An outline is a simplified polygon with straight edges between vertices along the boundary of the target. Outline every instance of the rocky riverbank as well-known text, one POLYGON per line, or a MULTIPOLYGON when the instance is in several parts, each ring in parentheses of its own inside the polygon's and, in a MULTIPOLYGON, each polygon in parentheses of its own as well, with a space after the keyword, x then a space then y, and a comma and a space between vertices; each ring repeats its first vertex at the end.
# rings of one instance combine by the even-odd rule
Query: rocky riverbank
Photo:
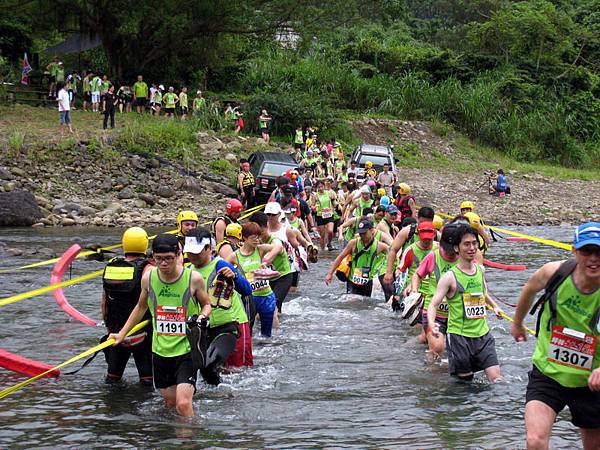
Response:
MULTIPOLYGON (((237 194, 233 187, 239 159, 259 149, 275 151, 292 151, 287 144, 266 145, 260 138, 193 130, 189 125, 163 125, 182 127, 174 131, 185 137, 185 150, 172 153, 185 156, 174 157, 169 151, 146 150, 145 138, 132 139, 135 128, 126 128, 138 118, 123 117, 124 123, 114 131, 104 132, 97 129, 97 115, 79 112, 74 119, 80 125, 76 135, 62 138, 56 135, 54 121, 48 117, 50 111, 37 108, 18 107, 22 109, 0 119, 0 146, 3 150, 0 160, 0 225, 53 226, 91 226, 124 227, 134 225, 174 225, 177 212, 183 209, 194 209, 206 222, 222 212, 227 199, 237 194), (18 191, 28 191, 33 195, 24 200, 22 194, 10 195, 18 191), (14 220, 7 212, 11 208, 22 216, 14 220)), ((495 169, 500 163, 482 157, 465 154, 453 135, 427 122, 374 119, 354 122, 355 136, 361 141, 373 144, 395 144, 399 159, 399 179, 410 184, 419 204, 428 204, 448 214, 457 213, 459 202, 469 199, 475 202, 477 212, 490 224, 518 225, 575 223, 600 218, 600 181, 561 180, 523 170, 507 171, 513 194, 502 199, 488 194, 487 180, 482 168, 495 169)), ((154 129, 161 131, 162 123, 154 121, 154 129)))

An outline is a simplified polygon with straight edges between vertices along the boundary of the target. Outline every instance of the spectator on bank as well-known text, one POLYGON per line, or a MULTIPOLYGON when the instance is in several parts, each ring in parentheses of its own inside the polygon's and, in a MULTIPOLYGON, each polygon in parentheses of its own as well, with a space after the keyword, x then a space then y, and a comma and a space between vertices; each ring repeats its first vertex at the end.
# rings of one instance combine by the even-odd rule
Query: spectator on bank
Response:
POLYGON ((76 109, 75 104, 78 90, 77 89, 77 84, 81 81, 81 77, 75 72, 71 72, 73 73, 69 74, 66 80, 66 88, 69 94, 71 111, 76 109))
POLYGON ((181 90, 179 96, 179 101, 181 116, 181 120, 184 121, 187 119, 188 113, 188 100, 187 87, 183 86, 181 90))
POLYGON ((45 67, 50 76, 50 84, 48 97, 55 98, 57 97, 58 88, 57 83, 60 82, 64 84, 65 79, 64 74, 64 66, 63 62, 59 60, 59 56, 55 55, 52 62, 51 62, 45 67))
POLYGON ((57 91, 58 89, 57 99, 59 115, 59 127, 61 135, 64 135, 65 131, 65 125, 68 126, 69 131, 73 133, 71 124, 70 109, 70 104, 69 95, 62 82, 57 82, 57 91))
POLYGON ((205 110, 206 106, 206 100, 203 98, 202 93, 200 90, 198 90, 192 104, 193 110, 193 114, 196 115, 202 114, 205 110))
POLYGON ((105 101, 105 97, 108 91, 110 86, 113 86, 112 82, 108 79, 108 77, 105 73, 102 78, 102 80, 100 88, 100 95, 102 106, 102 111, 105 111, 106 107, 105 101))
POLYGON ((88 106, 92 105, 91 86, 93 75, 92 71, 88 71, 84 77, 82 81, 83 99, 83 110, 87 112, 88 106))
POLYGON ((270 132, 269 130, 272 117, 270 117, 265 109, 263 109, 259 118, 259 126, 262 138, 267 144, 270 139, 270 132))
POLYGON ((136 83, 134 83, 133 87, 134 99, 136 107, 137 112, 141 115, 144 111, 147 103, 148 95, 148 86, 143 80, 143 75, 138 75, 136 83))
POLYGON ((175 112, 177 104, 179 100, 178 96, 174 92, 174 87, 170 86, 168 92, 164 94, 163 101, 164 105, 165 105, 164 109, 166 117, 171 118, 175 118, 175 112))
POLYGON ((117 99, 120 113, 123 113, 123 111, 130 112, 132 111, 132 106, 131 106, 133 98, 133 94, 131 88, 126 85, 122 85, 118 90, 116 94, 117 99))
POLYGON ((494 194, 503 197, 507 194, 510 194, 510 188, 508 185, 508 181, 503 169, 498 169, 496 182, 493 186, 493 190, 490 188, 490 194, 494 194))
POLYGON ((101 77, 97 74, 93 76, 91 83, 91 90, 92 112, 99 112, 100 98, 100 93, 102 81, 101 77))
POLYGON ((114 86, 111 84, 108 89, 108 90, 104 96, 104 106, 105 104, 104 112, 103 129, 106 130, 107 128, 109 116, 110 120, 111 129, 115 129, 115 105, 117 97, 114 93, 114 86))

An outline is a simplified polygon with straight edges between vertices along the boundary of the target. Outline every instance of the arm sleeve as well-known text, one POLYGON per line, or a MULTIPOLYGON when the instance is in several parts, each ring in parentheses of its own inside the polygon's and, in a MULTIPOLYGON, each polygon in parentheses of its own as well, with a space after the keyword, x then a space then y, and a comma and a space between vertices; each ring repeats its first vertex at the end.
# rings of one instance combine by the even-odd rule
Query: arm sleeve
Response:
POLYGON ((217 272, 218 271, 225 267, 231 269, 236 275, 234 282, 236 291, 243 296, 252 294, 252 289, 250 284, 245 277, 241 275, 239 271, 231 264, 221 259, 217 263, 215 268, 217 272))
POLYGON ((435 255, 433 251, 425 257, 418 267, 416 272, 421 279, 425 278, 427 276, 433 272, 434 265, 435 261, 435 255))
POLYGON ((400 261, 399 266, 401 272, 405 272, 413 264, 414 254, 411 248, 407 248, 404 252, 402 256, 400 261))

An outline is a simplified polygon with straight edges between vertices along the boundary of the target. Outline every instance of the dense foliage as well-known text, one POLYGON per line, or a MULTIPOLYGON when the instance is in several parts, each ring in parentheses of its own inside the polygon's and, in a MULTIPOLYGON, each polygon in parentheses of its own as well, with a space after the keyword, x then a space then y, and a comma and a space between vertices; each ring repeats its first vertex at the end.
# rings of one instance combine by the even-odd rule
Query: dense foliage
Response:
MULTIPOLYGON (((101 63, 113 78, 129 78, 139 71, 149 78, 175 84, 188 83, 243 100, 249 117, 265 106, 274 117, 274 132, 287 135, 298 124, 309 123, 343 132, 339 119, 349 111, 445 121, 478 140, 526 160, 547 160, 569 165, 589 164, 599 167, 600 155, 600 0, 468 0, 374 0, 368 1, 256 0, 244 2, 204 1, 121 1, 82 0, 65 2, 41 0, 27 3, 8 19, 0 14, 0 50, 10 60, 23 44, 7 37, 5 29, 21 33, 34 45, 67 32, 58 23, 101 36, 106 58, 101 63), (278 30, 291 29, 297 40, 293 48, 285 48, 273 38, 278 30), (44 12, 34 17, 25 13, 34 10, 44 12)), ((98 62, 89 52, 82 57, 98 62)))

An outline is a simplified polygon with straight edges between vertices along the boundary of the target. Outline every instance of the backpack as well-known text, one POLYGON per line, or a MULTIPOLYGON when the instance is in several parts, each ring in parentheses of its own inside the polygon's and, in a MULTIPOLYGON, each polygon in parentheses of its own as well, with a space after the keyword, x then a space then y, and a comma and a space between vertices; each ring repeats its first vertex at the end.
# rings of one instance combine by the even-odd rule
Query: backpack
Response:
POLYGON ((544 292, 531 309, 530 314, 534 316, 539 306, 540 308, 536 324, 536 337, 538 336, 541 323, 541 317, 546 303, 548 303, 551 314, 551 319, 547 326, 548 331, 551 325, 556 319, 556 306, 557 302, 556 293, 559 287, 571 274, 574 270, 577 264, 574 258, 570 258, 561 264, 561 265, 551 277, 546 284, 544 292))

